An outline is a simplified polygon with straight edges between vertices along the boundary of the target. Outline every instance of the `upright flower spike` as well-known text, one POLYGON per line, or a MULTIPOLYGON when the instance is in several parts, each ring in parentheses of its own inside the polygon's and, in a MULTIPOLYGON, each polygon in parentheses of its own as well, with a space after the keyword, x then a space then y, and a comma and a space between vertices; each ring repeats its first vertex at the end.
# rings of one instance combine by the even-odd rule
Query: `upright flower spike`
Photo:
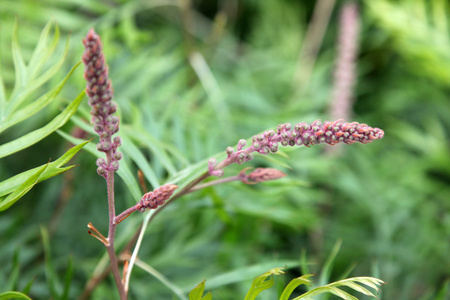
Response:
POLYGON ((89 104, 92 108, 91 115, 91 122, 94 126, 94 130, 99 134, 100 141, 97 145, 98 151, 105 152, 107 159, 99 158, 97 162, 98 167, 97 172, 102 176, 106 178, 107 171, 117 171, 119 167, 119 161, 122 157, 122 154, 116 150, 121 144, 120 136, 112 137, 119 129, 119 117, 112 115, 116 112, 117 106, 112 101, 113 95, 113 91, 110 79, 108 77, 108 70, 102 50, 102 44, 100 38, 91 27, 83 42, 85 49, 82 59, 85 66, 84 78, 87 80, 86 88, 86 92, 89 98, 89 104))

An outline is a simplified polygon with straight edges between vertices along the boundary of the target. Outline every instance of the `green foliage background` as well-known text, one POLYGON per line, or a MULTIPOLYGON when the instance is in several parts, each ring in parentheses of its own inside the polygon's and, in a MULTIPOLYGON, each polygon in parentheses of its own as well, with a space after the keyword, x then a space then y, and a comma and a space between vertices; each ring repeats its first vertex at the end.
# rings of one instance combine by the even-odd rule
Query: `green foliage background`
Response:
MULTIPOLYGON (((326 155, 323 145, 309 148, 283 148, 282 155, 257 158, 245 166, 278 167, 289 176, 276 182, 250 186, 234 183, 207 189, 182 198, 162 212, 149 227, 139 255, 140 259, 157 270, 185 293, 206 278, 206 291, 211 290, 215 300, 244 298, 252 279, 272 268, 288 265, 290 277, 300 276, 300 265, 319 276, 321 284, 351 276, 375 276, 385 281, 380 299, 445 299, 449 296, 450 242, 450 103, 450 7, 446 1, 367 1, 359 1, 361 16, 360 44, 353 120, 386 130, 384 139, 371 144, 346 146, 335 156, 326 155), (327 261, 341 240, 340 251, 327 261)), ((0 47, 2 74, 6 92, 11 93, 15 79, 11 50, 13 27, 17 17, 19 41, 25 58, 29 58, 43 28, 52 19, 61 30, 59 53, 64 53, 65 37, 71 39, 64 64, 57 75, 35 93, 41 94, 58 84, 81 58, 83 51, 81 40, 91 26, 101 35, 121 118, 121 130, 131 148, 125 152, 143 154, 145 163, 125 154, 125 159, 134 175, 138 168, 149 167, 147 175, 149 190, 167 181, 179 171, 213 156, 239 140, 286 122, 327 120, 336 50, 338 12, 345 1, 336 1, 315 65, 305 81, 295 82, 294 73, 305 71, 298 58, 316 1, 194 0, 127 1, 65 0, 1 0, 0 5, 0 47)), ((71 273, 71 282, 67 297, 73 299, 79 296, 105 252, 103 246, 87 234, 86 224, 91 221, 103 233, 108 228, 105 180, 96 174, 95 156, 82 150, 72 162, 79 166, 64 174, 38 185, 0 217, 0 292, 25 289, 32 280, 29 294, 32 298, 45 299, 64 290, 64 277, 71 273)), ((32 147, 0 160, 0 181, 61 156, 70 144, 56 132, 32 147)), ((47 123, 85 88, 80 66, 70 78, 56 101, 36 116, 0 135, 1 145, 47 123)), ((132 275, 130 299, 173 299, 173 291, 143 269, 135 267, 132 275)), ((119 249, 134 233, 142 219, 141 215, 132 215, 118 229, 119 249)), ((119 178, 116 201, 119 211, 138 201, 119 178)), ((108 278, 92 293, 92 299, 113 299, 117 297, 112 278, 108 278)), ((86 100, 70 123, 61 130, 70 134, 90 116, 86 100)), ((274 299, 289 280, 276 278, 279 288, 263 292, 259 299, 274 299)), ((238 173, 243 166, 226 168, 226 174, 238 173)), ((45 67, 55 64, 60 56, 54 55, 45 67)))

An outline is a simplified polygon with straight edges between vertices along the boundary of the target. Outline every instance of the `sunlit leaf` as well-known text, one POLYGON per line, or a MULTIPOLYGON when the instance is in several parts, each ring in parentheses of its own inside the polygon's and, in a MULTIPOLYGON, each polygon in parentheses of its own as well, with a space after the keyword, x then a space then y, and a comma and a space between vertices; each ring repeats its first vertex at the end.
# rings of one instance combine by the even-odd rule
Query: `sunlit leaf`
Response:
POLYGON ((24 299, 33 300, 30 298, 26 295, 22 293, 13 291, 9 291, 11 292, 5 292, 0 294, 0 300, 17 299, 24 299))
POLYGON ((205 287, 205 280, 204 280, 193 289, 189 294, 189 300, 210 300, 212 299, 212 295, 211 292, 208 292, 203 298, 203 295, 205 287))
POLYGON ((274 268, 263 274, 254 279, 252 283, 251 287, 247 294, 245 298, 245 300, 254 300, 257 296, 259 294, 263 291, 273 286, 274 282, 273 275, 280 275, 284 274, 283 268, 274 268), (266 278, 271 277, 268 279, 266 278))

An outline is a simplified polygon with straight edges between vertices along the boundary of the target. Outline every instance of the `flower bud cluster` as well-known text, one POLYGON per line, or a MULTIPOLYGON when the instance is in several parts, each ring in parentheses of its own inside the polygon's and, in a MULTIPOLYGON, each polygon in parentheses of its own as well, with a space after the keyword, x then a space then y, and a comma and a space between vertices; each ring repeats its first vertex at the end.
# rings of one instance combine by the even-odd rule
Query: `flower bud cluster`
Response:
POLYGON ((279 125, 276 131, 271 130, 255 136, 252 138, 252 142, 245 150, 246 140, 240 140, 235 151, 233 147, 228 147, 226 150, 227 158, 217 165, 209 163, 209 173, 215 172, 235 162, 241 164, 254 158, 251 152, 257 152, 264 155, 271 153, 277 152, 280 144, 283 146, 308 146, 325 143, 332 145, 339 143, 353 144, 358 142, 365 144, 369 143, 375 140, 383 138, 385 132, 378 128, 372 128, 365 124, 361 124, 357 122, 348 123, 338 120, 333 122, 327 121, 322 123, 319 119, 309 124, 304 121, 293 126, 288 123, 279 125))
POLYGON ((271 168, 257 168, 248 174, 248 175, 244 172, 249 168, 246 168, 240 172, 239 176, 242 182, 243 182, 247 184, 254 184, 265 181, 274 180, 281 178, 286 176, 286 174, 279 170, 271 168))
POLYGON ((140 201, 136 206, 136 209, 140 211, 140 212, 144 212, 146 208, 151 209, 155 209, 159 206, 164 205, 167 200, 171 197, 174 192, 179 186, 172 184, 167 184, 158 188, 151 192, 144 194, 140 201))
POLYGON ((97 150, 106 153, 108 158, 108 162, 101 158, 97 160, 98 170, 99 175, 106 177, 107 171, 117 171, 122 154, 116 150, 121 145, 121 139, 117 135, 113 140, 112 136, 119 131, 119 118, 113 115, 117 108, 116 104, 112 102, 113 92, 110 79, 108 77, 108 70, 102 50, 102 44, 100 38, 93 29, 90 29, 87 35, 83 40, 85 50, 82 59, 85 66, 84 78, 87 80, 86 88, 86 92, 89 98, 89 104, 92 108, 91 115, 91 121, 95 131, 100 135, 100 141, 97 145, 97 150))

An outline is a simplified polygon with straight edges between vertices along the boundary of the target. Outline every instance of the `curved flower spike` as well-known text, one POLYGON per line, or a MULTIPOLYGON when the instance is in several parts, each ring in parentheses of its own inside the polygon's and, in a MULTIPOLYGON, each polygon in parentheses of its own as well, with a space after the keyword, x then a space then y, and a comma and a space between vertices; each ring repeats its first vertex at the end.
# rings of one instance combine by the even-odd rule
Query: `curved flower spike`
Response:
POLYGON ((264 155, 278 151, 279 145, 286 146, 308 146, 325 143, 332 145, 339 143, 353 144, 358 142, 364 144, 383 138, 385 132, 378 128, 372 128, 365 124, 361 124, 357 122, 347 123, 341 120, 321 122, 319 119, 309 124, 304 121, 293 126, 288 123, 278 125, 276 132, 271 130, 255 136, 252 138, 252 142, 248 147, 244 149, 245 143, 240 140, 235 152, 231 146, 226 149, 227 158, 213 168, 209 164, 209 173, 212 174, 215 170, 219 170, 233 163, 241 164, 252 159, 253 159, 252 152, 257 152, 264 155))

